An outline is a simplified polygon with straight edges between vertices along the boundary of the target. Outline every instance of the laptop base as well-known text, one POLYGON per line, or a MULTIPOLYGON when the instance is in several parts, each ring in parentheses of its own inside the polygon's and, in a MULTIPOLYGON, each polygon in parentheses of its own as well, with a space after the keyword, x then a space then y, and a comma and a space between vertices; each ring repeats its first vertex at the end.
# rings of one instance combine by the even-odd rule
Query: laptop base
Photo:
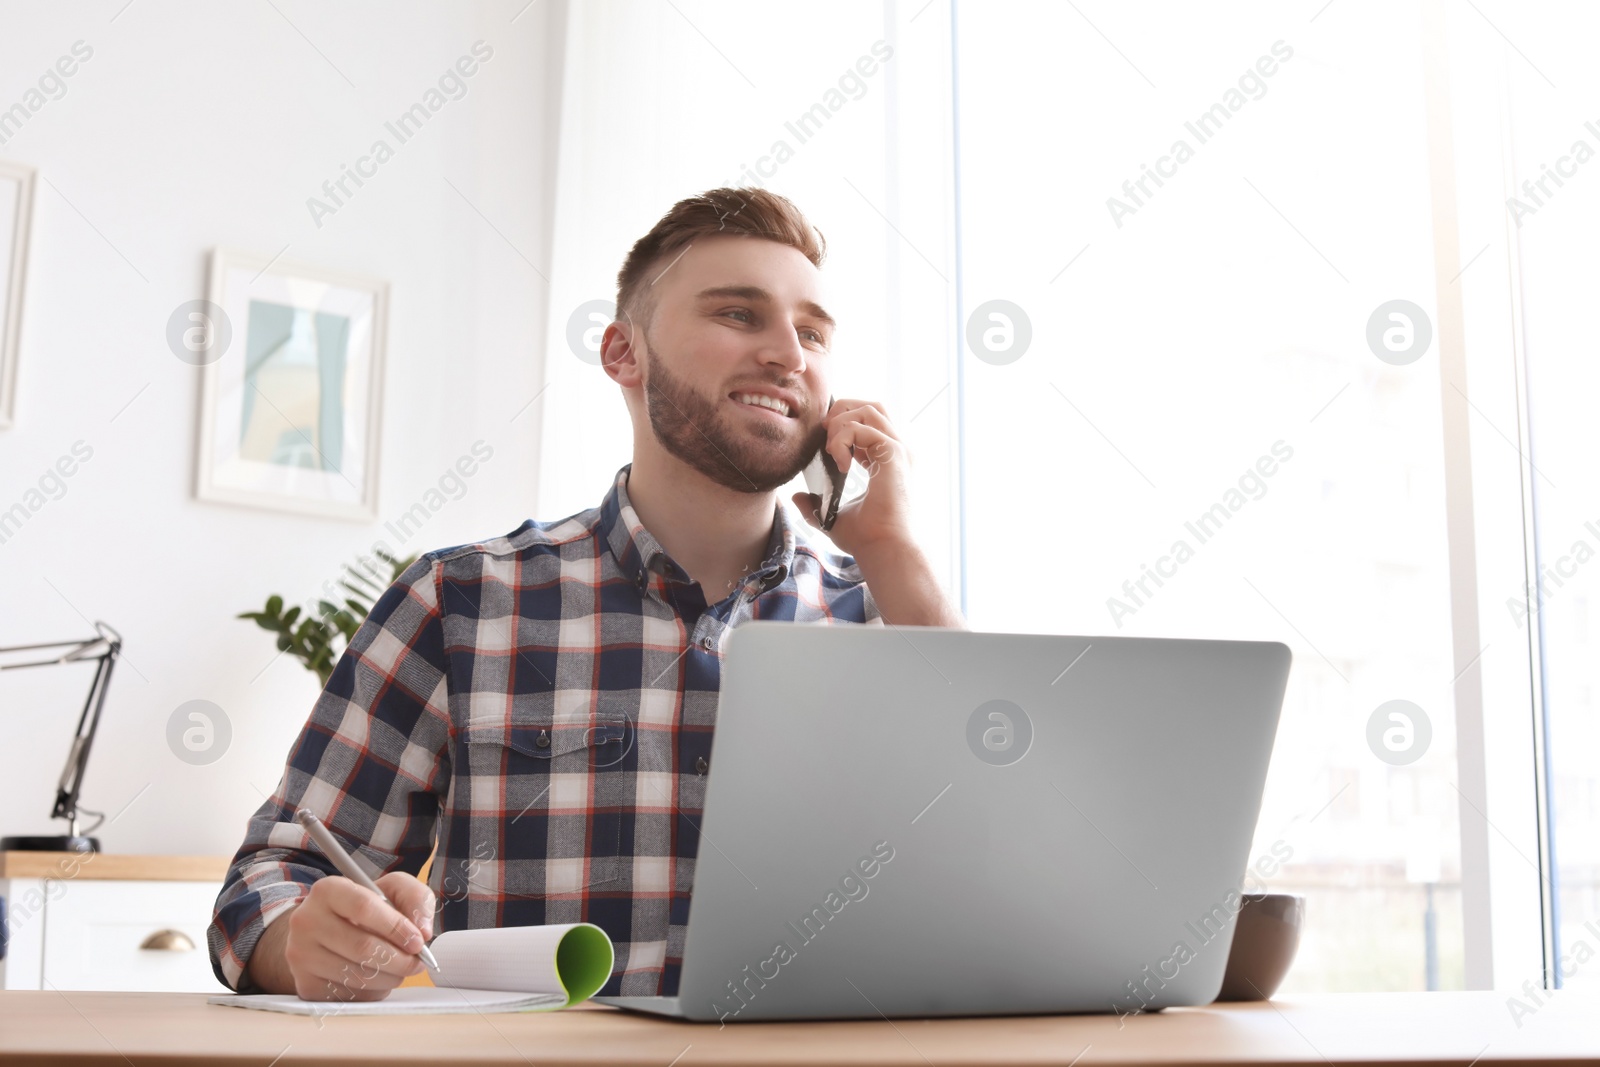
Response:
POLYGON ((683 1018, 679 997, 649 996, 597 996, 590 999, 594 1002, 628 1010, 683 1018))

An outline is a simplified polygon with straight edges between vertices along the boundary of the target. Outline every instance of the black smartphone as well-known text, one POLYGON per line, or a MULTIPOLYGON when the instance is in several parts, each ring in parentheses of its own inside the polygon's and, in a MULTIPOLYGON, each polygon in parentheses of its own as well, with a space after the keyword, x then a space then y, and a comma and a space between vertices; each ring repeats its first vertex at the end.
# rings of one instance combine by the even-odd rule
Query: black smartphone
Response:
MULTIPOLYGON (((846 475, 838 466, 824 446, 811 460, 803 472, 808 491, 819 497, 818 516, 823 531, 831 530, 837 517, 846 482, 846 475)), ((834 398, 830 396, 828 411, 833 406, 834 398)))

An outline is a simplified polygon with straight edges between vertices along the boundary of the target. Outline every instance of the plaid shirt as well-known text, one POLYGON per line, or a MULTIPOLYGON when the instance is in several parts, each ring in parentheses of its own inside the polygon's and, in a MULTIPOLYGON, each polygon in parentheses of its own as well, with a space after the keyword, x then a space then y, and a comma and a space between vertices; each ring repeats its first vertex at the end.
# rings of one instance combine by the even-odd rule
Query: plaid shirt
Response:
POLYGON ((504 538, 428 553, 407 569, 376 603, 340 659, 295 745, 275 794, 253 814, 218 898, 208 936, 214 971, 226 986, 248 992, 243 969, 263 930, 333 869, 291 817, 300 806, 312 808, 373 875, 400 869, 415 874, 434 852, 428 883, 439 899, 436 931, 586 921, 606 929, 616 947, 615 970, 602 994, 671 995, 677 992, 720 681, 720 644, 728 629, 750 619, 868 623, 881 618, 854 560, 801 539, 804 523, 779 502, 765 560, 735 591, 714 605, 641 524, 625 491, 630 467, 623 467, 602 505, 554 523, 528 522, 504 538))

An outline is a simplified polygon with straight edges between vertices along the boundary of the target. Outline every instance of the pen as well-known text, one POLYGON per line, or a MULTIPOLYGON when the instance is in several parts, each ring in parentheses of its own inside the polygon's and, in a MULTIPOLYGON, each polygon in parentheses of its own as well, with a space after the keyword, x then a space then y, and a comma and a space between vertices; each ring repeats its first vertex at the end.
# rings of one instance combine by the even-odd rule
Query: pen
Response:
MULTIPOLYGON (((303 807, 296 812, 295 819, 305 830, 318 847, 344 876, 386 900, 389 900, 339 843, 314 812, 303 807)), ((441 970, 428 945, 424 944, 418 953, 425 965, 435 972, 441 970)))

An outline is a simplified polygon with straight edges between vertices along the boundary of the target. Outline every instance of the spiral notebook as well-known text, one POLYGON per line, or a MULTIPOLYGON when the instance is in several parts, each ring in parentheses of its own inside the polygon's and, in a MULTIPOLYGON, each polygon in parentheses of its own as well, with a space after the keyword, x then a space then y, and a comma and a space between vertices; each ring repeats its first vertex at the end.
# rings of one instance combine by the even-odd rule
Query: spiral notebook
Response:
POLYGON ((591 998, 609 980, 614 962, 614 947, 602 928, 586 923, 450 931, 438 936, 430 944, 440 970, 431 976, 434 986, 394 988, 385 999, 373 1001, 308 1001, 294 995, 228 995, 209 998, 209 1004, 304 1015, 367 1015, 464 1014, 559 1010, 591 998))

